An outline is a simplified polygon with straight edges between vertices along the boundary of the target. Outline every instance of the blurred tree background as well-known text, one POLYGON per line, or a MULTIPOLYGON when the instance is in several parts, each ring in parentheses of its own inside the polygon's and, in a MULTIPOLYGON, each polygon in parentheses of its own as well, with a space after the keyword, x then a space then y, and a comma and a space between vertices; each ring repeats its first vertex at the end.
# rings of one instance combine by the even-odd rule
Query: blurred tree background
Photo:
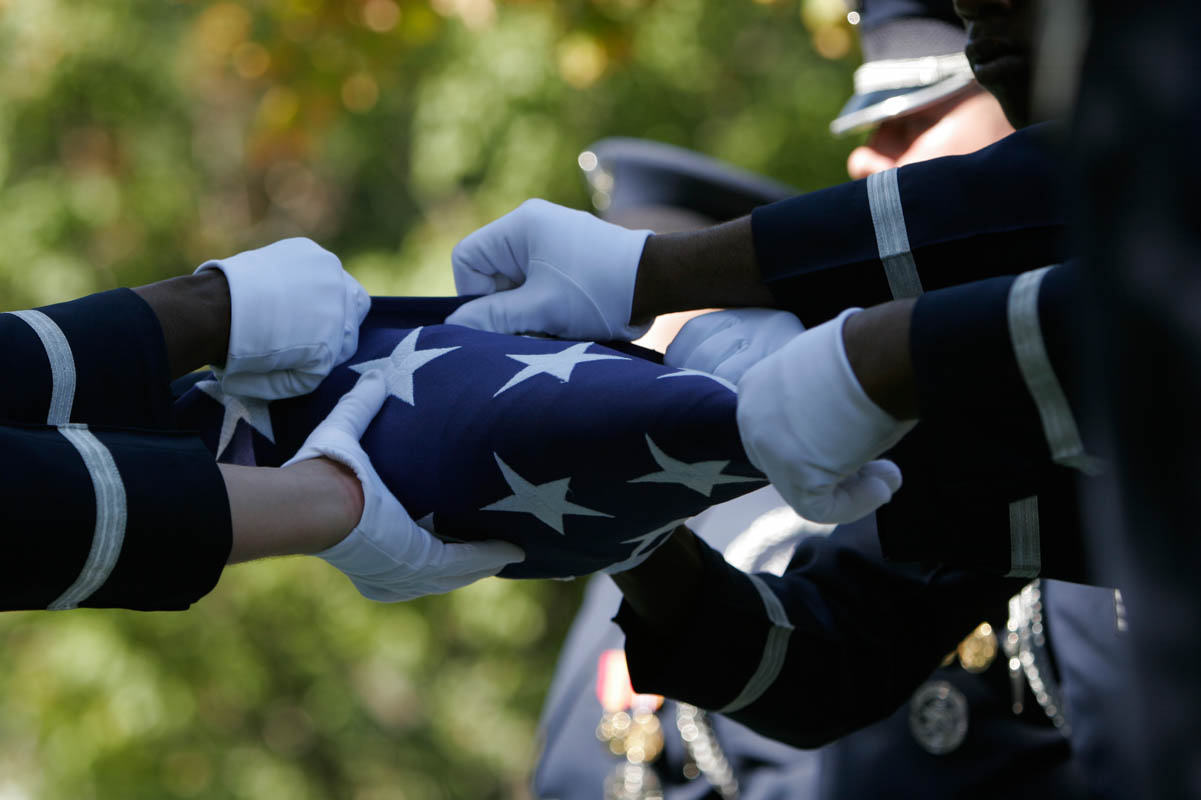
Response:
MULTIPOLYGON (((832 141, 825 126, 848 94, 856 53, 839 0, 0 0, 0 309, 23 308, 184 273, 200 262, 292 235, 308 235, 338 254, 373 294, 452 294, 448 252, 459 238, 532 196, 588 207, 575 156, 590 142, 608 135, 641 136, 687 146, 807 189, 841 181, 849 143, 832 141)), ((299 798, 523 798, 536 752, 537 713, 583 583, 488 580, 448 596, 392 606, 370 604, 322 561, 297 558, 229 569, 215 592, 183 615, 90 611, 0 614, 0 798, 299 798)))

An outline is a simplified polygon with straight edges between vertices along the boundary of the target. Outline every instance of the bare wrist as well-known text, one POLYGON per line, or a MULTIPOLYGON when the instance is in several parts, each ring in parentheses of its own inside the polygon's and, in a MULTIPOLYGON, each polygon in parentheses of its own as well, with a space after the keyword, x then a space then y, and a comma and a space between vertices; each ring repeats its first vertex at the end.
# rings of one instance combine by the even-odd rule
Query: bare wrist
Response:
POLYGON ((226 361, 230 332, 230 296, 226 277, 218 270, 207 270, 198 274, 179 277, 140 287, 134 290, 155 312, 163 332, 172 377, 178 377, 207 364, 221 365, 226 361))
POLYGON ((870 308, 850 316, 843 327, 843 339, 848 361, 863 390, 875 404, 898 420, 910 420, 918 417, 917 396, 909 347, 909 328, 916 299, 895 301, 870 308))
POLYGON ((343 540, 358 524, 363 514, 364 500, 362 485, 352 469, 329 458, 313 458, 285 468, 281 472, 289 473, 302 481, 312 521, 310 534, 303 543, 305 553, 315 553, 333 546, 343 540))
POLYGON ((230 506, 234 540, 228 563, 235 563, 272 556, 316 553, 340 543, 357 525, 362 517, 364 501, 361 484, 351 470, 329 459, 314 458, 281 469, 219 465, 225 483, 230 506))
POLYGON ((750 216, 697 231, 653 235, 646 240, 638 268, 631 311, 631 322, 641 325, 657 315, 678 311, 720 307, 771 306, 775 300, 762 282, 754 249, 750 216))

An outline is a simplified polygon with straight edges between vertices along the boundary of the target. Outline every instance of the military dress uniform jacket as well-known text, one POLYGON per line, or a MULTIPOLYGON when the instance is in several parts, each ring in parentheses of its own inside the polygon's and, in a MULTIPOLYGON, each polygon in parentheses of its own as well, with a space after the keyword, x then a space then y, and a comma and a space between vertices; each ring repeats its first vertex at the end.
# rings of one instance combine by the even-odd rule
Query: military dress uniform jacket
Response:
POLYGON ((1076 496, 1077 464, 1049 457, 1047 439, 1038 439, 1047 425, 1076 429, 1066 401, 1045 402, 1071 374, 1057 378, 1047 353, 1061 357, 1068 348, 1074 319, 1067 276, 1046 281, 1061 307, 1044 323, 1038 300, 1043 272, 1017 281, 1011 276, 1062 262, 1070 257, 1054 125, 1027 127, 973 154, 935 159, 878 173, 867 178, 760 207, 751 214, 754 243, 761 274, 779 307, 795 312, 807 326, 832 318, 845 308, 920 296, 911 332, 912 355, 921 391, 921 423, 889 456, 902 467, 906 485, 878 517, 885 555, 896 560, 930 561, 1022 577, 1044 576, 1086 582, 1092 578, 1084 563, 1076 496), (963 535, 963 519, 973 520, 971 536, 963 535), (1038 530, 1056 530, 1055 538, 1040 538, 1038 530), (941 336, 954 326, 955 336, 941 336))
POLYGON ((881 550, 873 517, 836 529, 829 537, 810 537, 800 543, 785 574, 745 573, 728 564, 720 553, 701 543, 704 575, 686 615, 663 629, 646 624, 624 601, 615 619, 626 635, 626 651, 634 690, 659 694, 722 713, 761 734, 801 748, 821 746, 892 713, 982 619, 1005 619, 1008 599, 1022 587, 1019 580, 963 570, 887 562, 881 550), (694 652, 700 643, 719 641, 721 658, 697 659, 694 652))
POLYGON ((868 177, 759 207, 751 215, 754 245, 761 276, 780 307, 793 312, 808 326, 816 325, 852 306, 865 307, 942 288, 1062 262, 1069 257, 1055 127, 1046 123, 1025 128, 975 153, 929 160, 877 173, 868 177))
POLYGON ((896 708, 977 620, 1003 618, 1001 605, 1032 576, 1066 577, 1085 571, 1070 481, 1076 473, 1094 473, 1098 467, 1081 442, 1068 397, 1078 394, 1073 383, 1061 384, 1073 319, 1076 266, 1070 265, 933 292, 918 300, 911 328, 912 352, 924 423, 910 435, 913 458, 899 458, 907 484, 876 515, 838 529, 829 539, 803 542, 784 577, 742 573, 706 549, 701 596, 689 615, 666 631, 650 628, 624 603, 616 619, 626 633, 630 671, 635 691, 657 693, 723 712, 759 732, 798 746, 815 747, 883 716, 896 708), (724 659, 701 670, 688 662, 687 643, 702 638, 705 629, 722 631, 724 659), (954 569, 942 565, 976 561, 985 571, 954 569), (992 526, 995 509, 1000 508, 1005 524, 992 526), (885 555, 907 562, 886 564, 885 555))
POLYGON ((877 516, 885 555, 902 560, 932 560, 1020 577, 1048 577, 1083 583, 1094 582, 1086 557, 1078 499, 1079 483, 1099 474, 1104 466, 1085 446, 1078 421, 1082 397, 1074 347, 1084 325, 1079 297, 1079 264, 1071 263, 933 292, 917 300, 910 328, 910 347, 921 422, 891 455, 901 467, 905 483, 892 502, 881 508, 877 516), (973 520, 969 530, 961 524, 964 518, 973 520))
MULTIPOLYGON (((743 800, 846 800, 850 798, 1001 796, 1063 799, 1089 796, 1068 741, 1024 687, 1024 711, 1015 715, 1012 705, 1014 689, 1004 656, 996 650, 966 669, 957 658, 924 677, 922 688, 893 714, 816 751, 798 750, 760 735, 718 713, 706 716, 712 735, 705 738, 710 763, 725 766, 743 800), (951 695, 945 713, 929 712, 921 701, 935 691, 951 695)), ((585 600, 566 641, 543 712, 541 730, 545 745, 534 775, 535 796, 563 800, 594 798, 619 761, 595 733, 603 709, 596 690, 601 653, 622 646, 621 631, 608 620, 621 598, 615 585, 600 577, 589 585, 585 600)), ((688 522, 696 534, 738 566, 759 565, 776 575, 784 575, 792 561, 802 570, 825 545, 821 526, 788 524, 779 495, 767 488, 719 506, 688 522), (796 559, 788 554, 807 537, 813 541, 796 559)), ((669 699, 658 713, 664 735, 663 753, 653 764, 665 800, 706 800, 720 795, 708 773, 683 769, 693 756, 681 735, 681 707, 669 699)), ((711 663, 729 658, 727 631, 700 617, 693 628, 701 638, 681 643, 680 669, 708 669, 711 663)), ((1076 647, 1055 657, 1089 670, 1099 660, 1095 650, 1076 647)), ((887 676, 873 673, 871 661, 855 665, 864 687, 850 686, 849 700, 887 676)), ((818 662, 825 658, 827 642, 814 639, 804 657, 818 662)), ((792 711, 801 724, 811 710, 804 701, 792 711)), ((891 620, 887 610, 865 629, 872 631, 891 620)), ((993 620, 994 630, 1005 631, 1006 619, 993 620)), ((890 571, 906 571, 906 566, 884 565, 890 571)), ((826 690, 819 686, 807 686, 814 695, 826 690)), ((838 548, 848 546, 840 533, 838 548)), ((829 636, 853 635, 853 629, 829 636)), ((843 684, 825 687, 837 693, 843 684)), ((1081 719, 1073 715, 1073 731, 1081 719)))
POLYGON ((231 548, 231 521, 224 483, 211 455, 195 435, 173 431, 167 355, 161 327, 153 310, 131 290, 119 289, 40 309, 0 314, 0 371, 6 382, 0 397, 0 444, 6 554, 0 561, 0 609, 67 609, 77 607, 120 607, 145 610, 185 608, 214 587, 231 548))

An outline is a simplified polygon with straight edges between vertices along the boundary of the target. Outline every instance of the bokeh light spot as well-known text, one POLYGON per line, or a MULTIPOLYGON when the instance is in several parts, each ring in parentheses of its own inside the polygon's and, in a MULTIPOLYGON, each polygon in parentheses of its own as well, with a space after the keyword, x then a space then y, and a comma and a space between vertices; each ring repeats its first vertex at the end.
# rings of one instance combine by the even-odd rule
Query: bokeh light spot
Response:
POLYGON ((264 179, 264 187, 271 201, 282 208, 295 209, 305 205, 315 186, 316 180, 311 170, 303 164, 289 161, 273 164, 268 170, 264 179))
POLYGON ((469 29, 480 30, 489 26, 496 20, 496 8, 493 0, 431 0, 430 5, 436 13, 445 17, 458 16, 469 29))
POLYGON ((213 768, 211 761, 205 753, 195 750, 178 750, 167 754, 162 761, 161 774, 164 787, 180 797, 197 797, 208 787, 212 777, 213 768))
POLYGON ((251 14, 240 5, 230 2, 223 2, 211 6, 204 11, 197 24, 197 35, 202 48, 210 55, 223 56, 245 40, 252 23, 251 14))
POLYGON ((285 128, 293 121, 299 111, 300 103, 297 93, 288 87, 282 86, 274 86, 265 93, 260 101, 258 109, 258 115, 263 124, 270 128, 280 129, 285 128))
POLYGON ((852 42, 851 37, 845 28, 838 26, 830 26, 819 29, 814 36, 814 46, 818 53, 825 58, 833 60, 845 57, 850 51, 852 42))
POLYGON ((358 73, 346 79, 341 88, 341 95, 344 105, 353 112, 363 113, 373 108, 378 100, 379 94, 378 86, 374 78, 368 73, 358 73))
POLYGON ((371 30, 382 33, 389 31, 396 27, 400 19, 401 11, 398 5, 392 0, 369 0, 362 8, 362 16, 364 24, 371 30))
POLYGON ((243 79, 252 79, 260 77, 266 72, 270 65, 271 61, 270 55, 266 48, 256 42, 244 42, 235 49, 233 56, 234 68, 243 79))
POLYGON ((576 33, 568 36, 559 44, 557 64, 559 73, 566 82, 576 88, 582 89, 592 85, 603 75, 608 64, 608 56, 603 46, 595 38, 583 33, 576 33))

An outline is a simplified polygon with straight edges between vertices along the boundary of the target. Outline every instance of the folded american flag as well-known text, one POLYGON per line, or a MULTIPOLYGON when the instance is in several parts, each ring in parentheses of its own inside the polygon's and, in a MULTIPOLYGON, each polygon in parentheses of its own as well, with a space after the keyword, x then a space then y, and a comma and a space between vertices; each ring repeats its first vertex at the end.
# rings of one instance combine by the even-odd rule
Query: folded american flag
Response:
POLYGON ((365 370, 381 369, 387 377, 391 397, 363 437, 363 445, 381 477, 418 523, 449 540, 503 538, 524 547, 528 559, 503 571, 505 577, 567 577, 640 562, 681 522, 707 508, 762 486, 765 479, 747 462, 735 422, 736 395, 729 384, 707 375, 663 366, 655 353, 635 347, 494 334, 441 323, 465 298, 376 298, 360 333, 360 349, 308 396, 266 403, 224 396, 211 375, 196 377, 175 403, 179 426, 198 430, 219 461, 264 466, 283 464, 365 370))

